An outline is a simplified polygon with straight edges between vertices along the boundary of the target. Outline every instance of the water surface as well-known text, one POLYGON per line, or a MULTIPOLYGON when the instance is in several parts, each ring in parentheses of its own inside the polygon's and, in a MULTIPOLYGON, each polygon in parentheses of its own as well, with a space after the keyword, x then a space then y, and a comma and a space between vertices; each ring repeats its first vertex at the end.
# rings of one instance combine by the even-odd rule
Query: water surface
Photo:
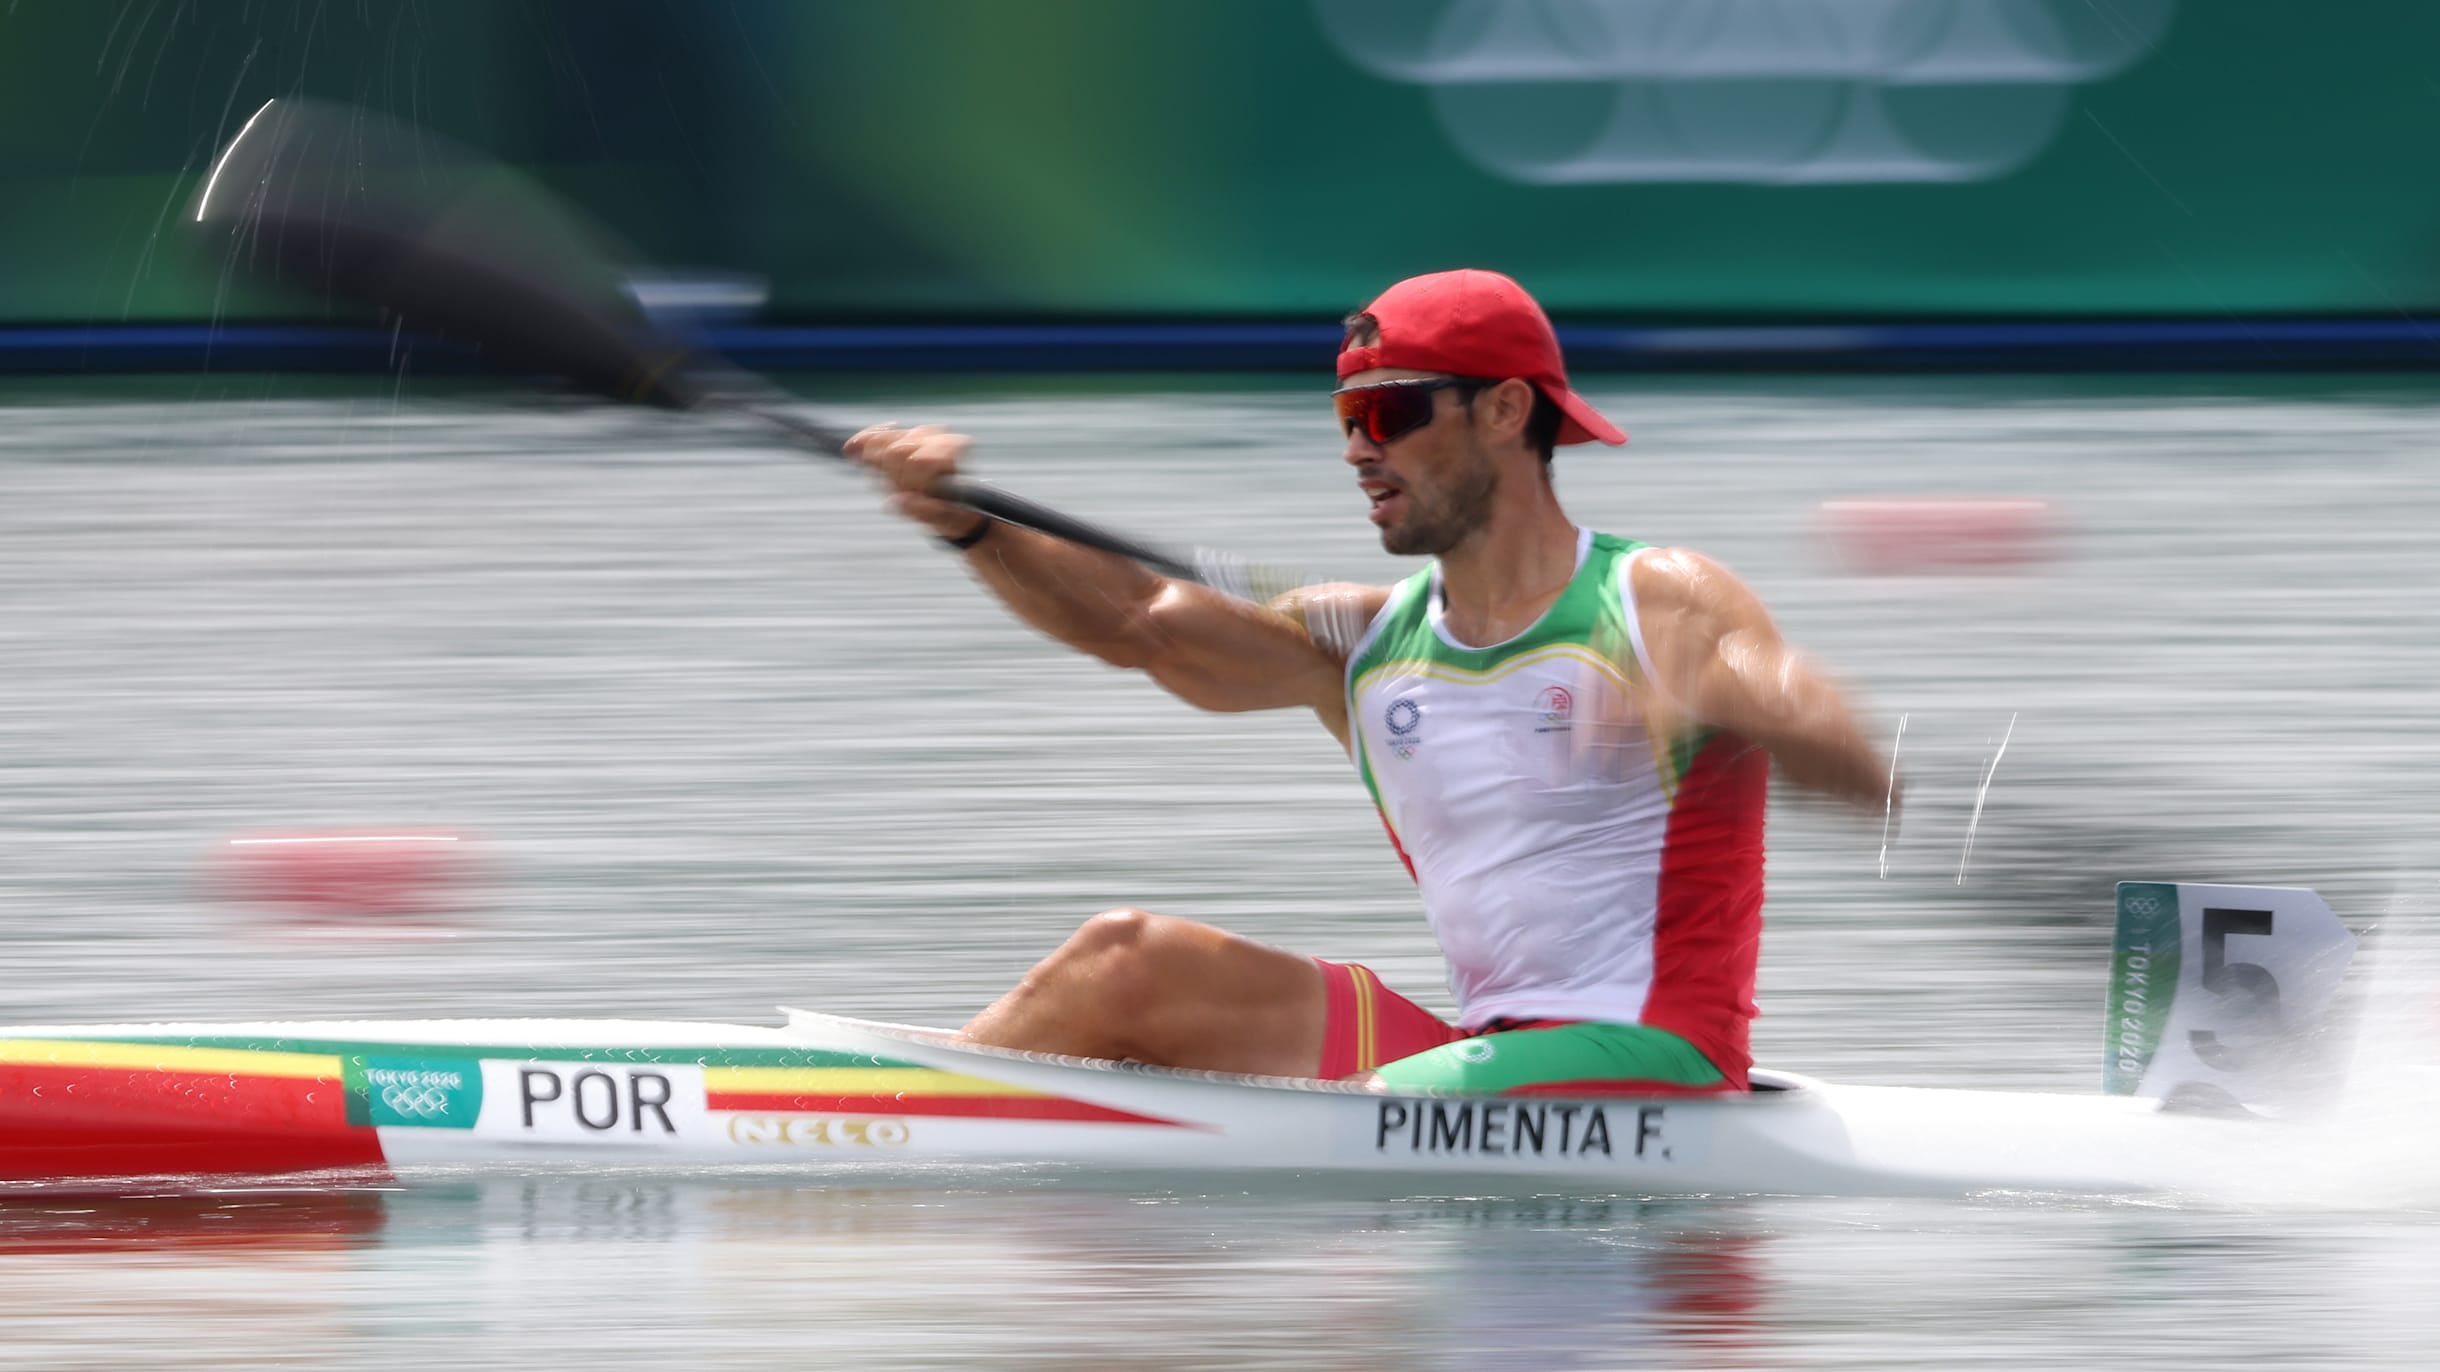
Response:
MULTIPOLYGON (((1138 904, 1374 967, 1428 1006, 1449 1003, 1413 894, 1343 757, 1309 718, 1203 715, 1015 627, 853 476, 676 418, 546 403, 512 391, 183 379, 80 386, 11 382, 0 440, 0 1024, 174 1018, 578 1014, 770 1022, 780 1001, 931 1023, 962 1019, 1090 911, 1138 904), (404 827, 466 834, 481 876, 447 922, 307 926, 220 901, 211 876, 231 837, 281 829, 404 827)), ((0 1362, 31 1366, 324 1364, 426 1354, 462 1364, 965 1366, 1436 1367, 2421 1365, 2434 1340, 2440 1182, 2413 1165, 2180 1203, 1381 1198, 1055 1180, 855 1190, 713 1179, 516 1178, 398 1191, 0 1200, 0 1362)), ((1884 738, 1904 719, 1910 806, 1884 856, 1881 824, 1783 794, 1775 811, 1758 1057, 1836 1080, 2084 1091, 2096 1084, 2111 882, 2132 877, 2316 885, 2359 927, 2430 908, 2440 788, 2429 455, 2440 390, 2416 382, 2251 379, 1611 382, 1591 390, 1635 435, 1624 452, 1566 450, 1557 469, 1571 511, 1601 528, 1712 552, 1757 586, 1789 635, 1835 668, 1884 738), (2051 502, 2055 555, 1998 571, 1858 576, 1824 533, 1822 501, 1888 495, 2023 497, 2051 502)), ((841 418, 945 419, 982 435, 985 475, 1127 529, 1346 577, 1392 579, 1310 387, 936 380, 810 387, 841 418)))

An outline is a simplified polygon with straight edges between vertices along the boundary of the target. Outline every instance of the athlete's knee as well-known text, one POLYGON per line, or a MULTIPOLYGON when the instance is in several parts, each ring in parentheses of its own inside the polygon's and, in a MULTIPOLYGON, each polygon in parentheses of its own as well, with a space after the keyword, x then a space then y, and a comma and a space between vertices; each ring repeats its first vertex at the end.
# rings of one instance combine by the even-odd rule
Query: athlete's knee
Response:
POLYGON ((1100 913, 1083 922, 1062 947, 1057 958, 1108 1008, 1120 1010, 1143 1006, 1165 995, 1174 972, 1173 959, 1165 955, 1163 935, 1173 920, 1135 908, 1119 908, 1100 913))
POLYGON ((1101 912, 1087 919, 1070 936, 1064 948, 1080 955, 1090 956, 1127 955, 1141 948, 1163 917, 1136 908, 1122 907, 1101 912))

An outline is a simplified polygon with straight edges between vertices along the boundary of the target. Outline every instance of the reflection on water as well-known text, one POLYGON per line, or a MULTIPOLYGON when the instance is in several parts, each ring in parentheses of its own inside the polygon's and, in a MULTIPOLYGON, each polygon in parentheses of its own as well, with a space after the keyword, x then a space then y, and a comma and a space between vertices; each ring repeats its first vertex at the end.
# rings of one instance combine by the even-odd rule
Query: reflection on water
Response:
POLYGON ((328 1251, 379 1236, 388 1216, 382 1192, 347 1188, 339 1191, 261 1192, 186 1191, 81 1193, 73 1190, 0 1197, 0 1253, 12 1256, 121 1252, 165 1253, 187 1248, 253 1247, 287 1252, 328 1251))
MULTIPOLYGON (((180 381, 14 407, 0 433, 1 1021, 565 1013, 772 1022, 775 1001, 922 1021, 961 1019, 1090 910, 1141 903, 1375 967, 1426 1004, 1446 1004, 1428 934, 1357 782, 1310 720, 1203 716, 1014 629, 853 478, 743 447, 677 419, 455 394, 180 381), (216 900, 212 860, 235 834, 385 827, 481 839, 480 897, 442 921, 337 929, 258 919, 216 900)), ((461 1365, 1352 1367, 2220 1366, 2242 1359, 2414 1367, 2440 1334, 2430 1189, 2393 1184, 2412 1151, 2366 1149, 2351 1178, 2276 1207, 1368 1198, 1337 1190, 1010 1180, 883 1190, 721 1180, 493 1180, 406 1190, 0 1197, 0 1365, 330 1365, 419 1355, 461 1365)), ((1852 682, 1879 730, 1906 714, 1910 804, 1882 877, 1879 825, 1784 798, 1774 816, 1760 1057, 1834 1079, 2085 1090, 2095 1083, 2109 883, 2124 876, 2313 884, 2354 924, 2431 906, 2440 763, 2429 440, 2440 405, 2419 383, 2073 380, 1597 386, 1636 444, 1560 460, 1562 493, 1589 522, 1713 552, 1755 582, 1789 632, 1852 682), (2041 500, 2056 522, 2052 561, 1966 575, 1845 575, 1818 535, 1821 502, 1920 493, 2041 500)), ((987 475, 1110 522, 1341 576, 1391 578, 1308 389, 930 382, 832 395, 840 417, 948 418, 985 435, 987 475)))
POLYGON ((309 1366, 416 1348, 468 1366, 641 1364, 706 1357, 724 1366, 834 1365, 859 1367, 1050 1366, 1354 1368, 1523 1368, 2049 1365, 2070 1349, 2100 1365, 2214 1366, 2250 1356, 2268 1338, 2319 1363, 2408 1366, 2440 1328, 2427 1296, 2440 1267, 2423 1231, 2391 1220, 2267 1224, 2258 1216, 1995 1201, 1934 1207, 1863 1202, 1402 1199, 1386 1201, 1038 1187, 859 1189, 566 1178, 485 1180, 384 1192, 235 1194, 0 1203, 0 1290, 9 1296, 7 1360, 18 1365, 109 1365, 164 1354, 183 1365, 248 1365, 269 1350, 309 1366))
POLYGON ((466 1338, 500 1364, 575 1355, 634 1363, 645 1348, 709 1330, 723 1358, 780 1361, 809 1349, 856 1350, 850 1366, 945 1365, 990 1360, 1065 1366, 1094 1353, 1133 1366, 1509 1365, 1682 1365, 1696 1348, 1752 1346, 1770 1240, 1745 1209, 1592 1201, 1371 1201, 1029 1188, 880 1190, 567 1180, 485 1181, 387 1192, 246 1194, 9 1202, 0 1212, 0 1286, 22 1301, 10 1317, 14 1345, 127 1357, 166 1331, 113 1331, 113 1313, 155 1295, 188 1291, 176 1338, 189 1358, 236 1360, 279 1339, 310 1360, 402 1338, 466 1338))

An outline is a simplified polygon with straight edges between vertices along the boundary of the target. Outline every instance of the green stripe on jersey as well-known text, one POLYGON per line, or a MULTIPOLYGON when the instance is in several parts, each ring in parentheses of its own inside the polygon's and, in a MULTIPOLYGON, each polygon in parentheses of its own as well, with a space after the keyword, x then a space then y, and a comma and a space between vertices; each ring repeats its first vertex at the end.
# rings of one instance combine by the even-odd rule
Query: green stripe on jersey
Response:
MULTIPOLYGON (((1461 647, 1446 640, 1431 624, 1429 599, 1434 569, 1427 568, 1398 584, 1386 605, 1381 629, 1350 664, 1345 678, 1350 715, 1359 709, 1357 694, 1367 678, 1384 669, 1419 666, 1453 675, 1490 676, 1538 654, 1579 649, 1614 667, 1630 683, 1644 679, 1625 600, 1618 590, 1620 570, 1628 556, 1649 545, 1623 537, 1595 532, 1583 562, 1555 602, 1533 626, 1515 638, 1488 648, 1461 647)), ((1667 772, 1663 783, 1673 791, 1715 731, 1699 726, 1669 741, 1662 758, 1667 772)), ((1387 814, 1360 726, 1354 732, 1356 762, 1360 775, 1377 808, 1387 814)))

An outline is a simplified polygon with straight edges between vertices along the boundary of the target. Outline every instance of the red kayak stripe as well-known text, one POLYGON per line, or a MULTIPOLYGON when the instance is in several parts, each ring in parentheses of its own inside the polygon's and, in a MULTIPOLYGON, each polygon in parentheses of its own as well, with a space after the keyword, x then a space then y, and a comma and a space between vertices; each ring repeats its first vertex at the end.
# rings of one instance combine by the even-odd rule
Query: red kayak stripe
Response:
POLYGON ((997 1096, 879 1096, 708 1092, 706 1108, 717 1111, 842 1114, 897 1116, 949 1116, 1145 1124, 1178 1127, 1177 1122, 1054 1097, 997 1096))
POLYGON ((79 1176, 271 1172, 376 1166, 384 1160, 373 1129, 347 1125, 345 1088, 339 1080, 151 1071, 107 1067, 0 1064, 0 1179, 33 1179, 79 1176))
POLYGON ((308 1135, 203 1129, 181 1126, 108 1129, 25 1127, 0 1119, 0 1180, 27 1181, 146 1176, 249 1175, 336 1170, 380 1170, 385 1161, 372 1128, 308 1135))
POLYGON ((0 1063, 0 1122, 134 1128, 179 1122, 229 1130, 345 1130, 347 1092, 341 1079, 133 1069, 107 1066, 0 1063))

